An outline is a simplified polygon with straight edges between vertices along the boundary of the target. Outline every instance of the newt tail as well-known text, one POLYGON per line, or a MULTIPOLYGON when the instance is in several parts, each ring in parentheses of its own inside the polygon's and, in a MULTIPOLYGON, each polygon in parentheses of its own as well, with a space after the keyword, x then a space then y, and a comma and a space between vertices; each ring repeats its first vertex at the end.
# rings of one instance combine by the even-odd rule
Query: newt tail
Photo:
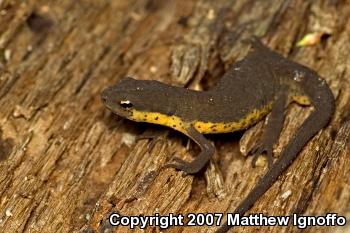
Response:
MULTIPOLYGON (((276 161, 255 187, 251 190, 247 196, 238 206, 233 213, 244 215, 273 184, 278 178, 289 166, 296 158, 299 153, 312 137, 318 133, 320 129, 324 128, 329 122, 335 110, 335 103, 333 95, 329 88, 325 83, 323 79, 322 81, 315 72, 303 67, 306 75, 305 79, 304 90, 311 100, 314 110, 298 129, 288 144, 281 153, 278 160, 276 161)), ((214 233, 225 233, 235 226, 229 226, 227 221, 214 233)))

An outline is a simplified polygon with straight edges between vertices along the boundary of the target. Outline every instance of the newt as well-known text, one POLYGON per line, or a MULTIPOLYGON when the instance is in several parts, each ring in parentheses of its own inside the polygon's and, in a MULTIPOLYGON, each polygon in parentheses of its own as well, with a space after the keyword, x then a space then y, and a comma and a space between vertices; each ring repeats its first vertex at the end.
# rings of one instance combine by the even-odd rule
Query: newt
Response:
MULTIPOLYGON (((253 48, 246 57, 232 65, 215 86, 206 91, 197 91, 169 85, 153 80, 138 80, 128 77, 122 79, 115 85, 107 88, 100 94, 106 107, 118 115, 137 122, 145 122, 163 125, 174 129, 188 136, 201 148, 201 152, 190 163, 176 157, 164 167, 180 170, 188 174, 194 174, 201 170, 208 162, 215 152, 215 148, 209 140, 205 138, 202 134, 227 133, 248 128, 262 120, 269 114, 263 134, 254 147, 251 152, 255 156, 253 162, 260 154, 264 154, 268 157, 269 168, 267 172, 233 212, 244 215, 273 184, 295 159, 309 140, 328 124, 334 112, 335 106, 334 96, 325 81, 314 71, 302 65, 289 60, 268 48, 258 39, 254 37, 252 41, 253 48), (294 134, 275 162, 273 162, 273 145, 277 142, 283 126, 285 117, 285 110, 292 101, 302 105, 312 105, 314 109, 294 134)), ((226 221, 215 233, 226 233, 231 227, 226 221)))

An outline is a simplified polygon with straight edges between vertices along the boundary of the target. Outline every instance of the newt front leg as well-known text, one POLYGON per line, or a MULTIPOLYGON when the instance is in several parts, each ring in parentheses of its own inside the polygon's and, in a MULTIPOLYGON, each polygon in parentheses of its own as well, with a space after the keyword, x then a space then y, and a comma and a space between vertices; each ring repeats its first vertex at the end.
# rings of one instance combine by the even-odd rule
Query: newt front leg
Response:
POLYGON ((172 162, 169 163, 164 166, 164 168, 174 168, 182 171, 186 173, 187 174, 193 174, 198 172, 203 168, 204 168, 207 163, 213 155, 215 152, 215 148, 209 140, 208 140, 199 132, 198 132, 192 125, 183 132, 197 144, 198 144, 201 149, 201 151, 199 155, 192 161, 191 162, 187 162, 182 159, 178 157, 174 157, 172 162))

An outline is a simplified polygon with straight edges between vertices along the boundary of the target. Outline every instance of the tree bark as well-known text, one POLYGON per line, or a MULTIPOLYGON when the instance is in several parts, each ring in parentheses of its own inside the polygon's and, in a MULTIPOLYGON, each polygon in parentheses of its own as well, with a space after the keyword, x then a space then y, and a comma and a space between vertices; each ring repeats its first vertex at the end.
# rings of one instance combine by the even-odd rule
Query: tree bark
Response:
MULTIPOLYGON (((350 186, 349 182, 350 158, 349 142, 350 134, 350 55, 350 25, 348 21, 350 6, 346 1, 335 0, 255 1, 250 0, 186 1, 87 0, 37 1, 0 1, 0 227, 2 232, 215 232, 216 226, 158 228, 150 226, 143 230, 139 228, 111 227, 107 217, 115 211, 123 215, 159 215, 198 213, 226 213, 234 210, 267 170, 266 166, 251 168, 251 157, 242 156, 260 134, 261 123, 242 133, 208 136, 215 144, 217 150, 215 156, 204 172, 194 176, 183 176, 181 172, 161 167, 176 154, 188 160, 198 153, 198 148, 183 135, 162 127, 132 122, 116 116, 106 109, 100 100, 100 91, 127 75, 140 79, 154 79, 170 84, 199 90, 208 88, 216 82, 229 66, 246 55, 250 46, 247 40, 254 35, 260 37, 267 46, 292 60, 316 70, 329 84, 336 99, 336 112, 329 126, 321 131, 310 141, 290 167, 253 207, 250 212, 272 216, 299 213, 305 215, 324 215, 331 212, 349 217, 350 186), (296 47, 297 42, 309 33, 317 33, 322 37, 315 46, 296 47), (159 140, 135 140, 135 136, 155 130, 160 133, 159 140)), ((275 151, 276 157, 287 143, 291 136, 310 112, 311 108, 292 105, 288 109, 283 132, 275 151)), ((290 225, 286 227, 277 226, 261 227, 252 226, 235 228, 229 232, 300 232, 297 227, 290 225)), ((308 227, 302 232, 350 232, 350 227, 308 227)))

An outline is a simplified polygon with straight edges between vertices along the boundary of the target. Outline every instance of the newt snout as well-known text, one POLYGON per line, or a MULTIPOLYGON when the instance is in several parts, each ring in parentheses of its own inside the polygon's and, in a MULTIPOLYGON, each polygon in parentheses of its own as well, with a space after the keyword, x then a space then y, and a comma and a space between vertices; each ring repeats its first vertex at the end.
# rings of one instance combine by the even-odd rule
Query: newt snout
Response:
POLYGON ((119 96, 115 95, 115 86, 110 86, 112 87, 108 87, 102 91, 101 95, 101 99, 106 107, 110 110, 116 114, 125 118, 129 118, 133 114, 132 113, 131 109, 132 105, 130 101, 117 98, 119 96))

